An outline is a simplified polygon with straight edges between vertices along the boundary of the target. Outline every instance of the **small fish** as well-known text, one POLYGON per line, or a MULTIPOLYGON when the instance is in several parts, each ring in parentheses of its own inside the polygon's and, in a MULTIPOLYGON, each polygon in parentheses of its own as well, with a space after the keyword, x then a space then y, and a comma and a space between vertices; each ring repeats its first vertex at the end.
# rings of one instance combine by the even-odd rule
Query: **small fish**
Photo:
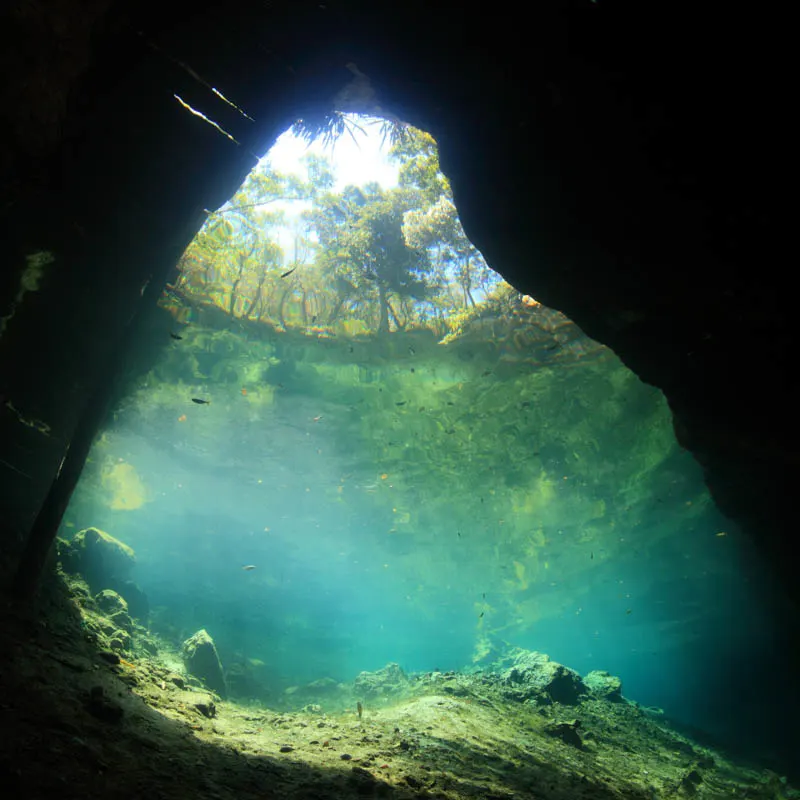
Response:
POLYGON ((297 268, 297 266, 295 266, 295 267, 285 272, 280 275, 280 278, 285 278, 291 275, 297 268))
POLYGON ((395 405, 399 407, 399 406, 403 406, 405 405, 407 401, 400 401, 395 403, 395 405))
POLYGON ((717 533, 714 535, 717 537, 723 537, 727 536, 727 532, 723 531, 721 531, 717 533))
POLYGON ((482 611, 479 615, 479 619, 483 618, 485 613, 485 611, 482 611))
POLYGON ((416 354, 416 350, 411 346, 409 346, 408 349, 409 355, 413 356, 416 354))
POLYGON ((187 418, 186 414, 183 414, 178 417, 178 421, 180 422, 184 422, 188 419, 187 418))
POLYGON ((363 708, 362 704, 359 700, 356 705, 357 712, 359 720, 362 720, 363 708))
POLYGON ((192 402, 199 405, 210 404, 210 400, 198 398, 192 398, 192 402))
POLYGON ((170 332, 172 333, 169 334, 172 339, 177 340, 182 340, 183 338, 181 335, 170 332))
POLYGON ((248 393, 246 388, 242 386, 241 391, 242 396, 247 396, 248 393))
POLYGON ((632 613, 632 609, 628 608, 627 610, 626 608, 626 615, 630 615, 632 613))
POLYGON ((311 420, 314 422, 319 422, 323 417, 323 415, 318 415, 311 420))
POLYGON ((250 571, 254 570, 257 566, 250 564, 246 565, 243 565, 241 569, 244 571, 250 571))

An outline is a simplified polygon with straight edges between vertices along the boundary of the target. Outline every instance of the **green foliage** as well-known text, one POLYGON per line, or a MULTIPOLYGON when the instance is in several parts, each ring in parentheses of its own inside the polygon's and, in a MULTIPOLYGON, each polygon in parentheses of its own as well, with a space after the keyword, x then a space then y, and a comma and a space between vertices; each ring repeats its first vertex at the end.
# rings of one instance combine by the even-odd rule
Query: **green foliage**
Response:
POLYGON ((403 136, 397 139, 390 150, 390 156, 400 164, 399 173, 399 183, 401 187, 416 189, 421 192, 428 206, 437 203, 441 197, 452 199, 452 194, 449 182, 440 169, 437 145, 433 137, 424 131, 409 127, 403 136))
MULTIPOLYGON (((174 296, 162 303, 178 314, 175 298, 220 308, 232 317, 262 322, 281 330, 299 328, 312 335, 341 335, 382 334, 426 326, 441 336, 453 331, 452 317, 467 308, 477 308, 499 281, 466 236, 458 219, 446 177, 440 172, 435 141, 430 135, 401 124, 383 120, 382 132, 391 142, 391 157, 400 163, 400 187, 385 191, 375 183, 334 192, 335 176, 329 160, 313 153, 304 156, 305 178, 279 174, 265 162, 254 171, 227 204, 211 215, 182 258, 174 296), (295 221, 289 253, 277 243, 287 227, 284 213, 269 209, 275 202, 301 200, 309 206, 295 221)), ((309 140, 320 136, 329 144, 361 127, 362 122, 337 112, 312 120, 299 120, 294 131, 309 140)))
POLYGON ((432 269, 426 249, 408 247, 403 234, 403 217, 413 197, 408 191, 400 189, 384 191, 375 183, 361 188, 347 186, 341 195, 329 194, 318 200, 313 216, 319 243, 316 264, 334 287, 336 298, 333 312, 327 320, 330 325, 345 308, 352 313, 358 307, 358 317, 371 321, 374 329, 383 334, 390 330, 390 320, 395 329, 403 329, 409 321, 408 309, 410 300, 428 300, 437 290, 428 280, 432 269))

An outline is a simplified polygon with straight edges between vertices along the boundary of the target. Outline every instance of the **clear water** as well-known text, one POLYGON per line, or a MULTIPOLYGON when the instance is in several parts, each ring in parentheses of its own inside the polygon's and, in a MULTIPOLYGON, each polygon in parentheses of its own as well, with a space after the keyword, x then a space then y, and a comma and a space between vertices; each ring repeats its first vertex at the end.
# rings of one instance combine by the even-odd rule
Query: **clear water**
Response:
MULTIPOLYGON (((215 214, 184 260, 180 287, 194 301, 185 306, 168 293, 143 332, 112 417, 98 438, 59 535, 66 539, 90 525, 104 530, 136 550, 135 580, 149 599, 150 615, 143 623, 177 653, 184 640, 203 627, 215 640, 235 700, 291 708, 294 689, 324 677, 345 682, 396 661, 408 672, 485 668, 514 646, 538 651, 582 673, 604 669, 622 678, 624 695, 735 750, 788 773, 795 767, 800 738, 794 720, 800 708, 782 634, 791 615, 754 546, 714 508, 698 464, 676 444, 666 400, 562 316, 500 285, 443 204, 425 206, 437 229, 450 230, 450 249, 475 262, 474 298, 499 297, 495 311, 474 312, 451 264, 437 279, 451 285, 435 300, 417 301, 417 331, 376 334, 378 314, 363 298, 346 316, 325 251, 302 263, 296 228, 291 273, 275 248, 279 216, 252 211, 280 180, 262 165, 231 200, 244 214, 215 214), (454 335, 435 334, 437 305, 464 322, 454 335)), ((327 201, 328 222, 319 227, 316 244, 338 248, 359 224, 357 191, 349 188, 327 201)), ((451 200, 431 138, 420 144, 422 187, 451 200)), ((358 284, 358 262, 346 275, 358 284)))
POLYGON ((710 733, 731 747, 779 758, 797 735, 775 721, 786 698, 776 637, 781 604, 769 591, 769 578, 754 549, 715 508, 704 487, 700 467, 674 442, 668 410, 660 394, 627 371, 609 351, 590 342, 564 319, 555 327, 565 345, 548 361, 534 362, 512 345, 482 340, 451 349, 423 336, 352 342, 219 332, 209 319, 192 323, 181 342, 169 340, 167 315, 154 324, 161 353, 149 373, 136 375, 96 445, 60 532, 65 539, 90 524, 107 531, 136 550, 135 580, 150 598, 150 627, 176 648, 200 627, 212 634, 224 666, 247 670, 251 689, 240 700, 284 704, 287 689, 325 677, 350 682, 359 672, 398 662, 407 672, 485 667, 509 645, 541 651, 582 673, 601 668, 622 677, 624 695, 710 733), (185 377, 199 362, 206 379, 185 377))

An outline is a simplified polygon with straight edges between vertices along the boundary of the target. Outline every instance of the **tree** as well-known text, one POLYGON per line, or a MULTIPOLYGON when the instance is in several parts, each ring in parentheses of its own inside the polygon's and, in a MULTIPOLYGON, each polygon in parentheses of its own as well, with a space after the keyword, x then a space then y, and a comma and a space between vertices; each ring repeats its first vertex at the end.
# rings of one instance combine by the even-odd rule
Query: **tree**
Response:
POLYGON ((435 270, 443 282, 450 283, 455 280, 461 291, 460 304, 475 306, 476 302, 472 289, 480 288, 485 294, 497 281, 497 276, 488 266, 480 253, 466 236, 459 220, 455 206, 447 196, 441 195, 437 202, 425 209, 415 209, 405 214, 403 232, 409 247, 426 248, 430 253, 435 270))
POLYGON ((234 316, 259 319, 268 311, 268 296, 279 280, 284 257, 273 230, 284 222, 283 212, 269 210, 270 205, 279 201, 304 199, 310 195, 309 188, 299 177, 283 175, 273 170, 266 162, 253 171, 233 197, 219 210, 210 214, 206 223, 182 256, 177 289, 195 300, 215 304, 234 316))
POLYGON ((427 281, 432 268, 426 249, 408 246, 403 235, 403 218, 416 196, 404 189, 382 190, 378 184, 368 184, 362 188, 347 186, 339 197, 330 193, 318 199, 313 216, 319 249, 316 261, 335 286, 339 297, 336 314, 350 302, 373 309, 377 330, 386 334, 390 329, 390 320, 397 329, 404 327, 404 320, 393 302, 407 299, 424 300, 436 293, 437 288, 427 281))
POLYGON ((403 135, 395 140, 390 150, 390 157, 400 163, 398 182, 401 188, 418 190, 426 206, 435 204, 442 195, 452 199, 452 193, 449 182, 440 169, 437 144, 435 140, 430 134, 409 126, 404 130, 403 135))

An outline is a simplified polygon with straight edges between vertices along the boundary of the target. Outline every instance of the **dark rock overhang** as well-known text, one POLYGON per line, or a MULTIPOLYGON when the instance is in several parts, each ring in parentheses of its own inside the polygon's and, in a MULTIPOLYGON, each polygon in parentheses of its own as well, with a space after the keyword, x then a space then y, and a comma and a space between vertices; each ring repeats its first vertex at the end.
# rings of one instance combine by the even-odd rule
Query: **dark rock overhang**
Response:
POLYGON ((674 412, 677 437, 703 464, 716 503, 757 539, 791 587, 794 522, 792 489, 798 478, 796 395, 791 368, 797 335, 789 324, 791 278, 780 250, 776 182, 784 157, 774 133, 781 69, 769 51, 769 24, 728 7, 723 18, 684 13, 677 5, 656 9, 601 2, 542 3, 519 13, 509 6, 471 12, 419 3, 238 3, 228 8, 201 2, 124 6, 103 0, 71 9, 17 8, 4 26, 4 92, 1 158, 4 203, 0 217, 7 265, 0 278, 1 316, 16 315, 0 339, 3 454, 25 474, 9 473, 3 505, 11 526, 21 537, 51 481, 77 420, 99 382, 147 281, 162 281, 211 208, 223 203, 271 143, 293 120, 325 109, 352 76, 345 65, 356 63, 389 112, 434 134, 466 231, 492 265, 519 289, 568 314, 591 336, 611 346, 638 375, 664 390, 674 412), (15 304, 27 255, 52 252, 55 263, 26 302, 15 304), (216 121, 229 137, 189 112, 176 97, 216 121), (238 107, 221 101, 213 87, 238 107))

